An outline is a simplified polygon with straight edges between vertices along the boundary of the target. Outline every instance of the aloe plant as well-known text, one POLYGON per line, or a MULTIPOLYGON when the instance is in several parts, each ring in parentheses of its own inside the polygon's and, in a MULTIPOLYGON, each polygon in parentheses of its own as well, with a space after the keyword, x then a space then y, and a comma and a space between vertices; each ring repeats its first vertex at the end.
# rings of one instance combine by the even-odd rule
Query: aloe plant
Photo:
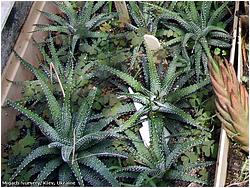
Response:
POLYGON ((215 103, 218 111, 217 116, 221 120, 222 124, 228 135, 231 139, 236 141, 240 143, 244 151, 249 152, 249 110, 248 93, 244 85, 240 83, 237 79, 235 71, 232 64, 228 63, 226 59, 224 61, 217 57, 216 56, 216 61, 218 65, 219 69, 215 68, 212 63, 209 63, 209 67, 211 79, 214 90, 216 97, 215 103))
POLYGON ((185 153, 186 151, 190 151, 194 147, 202 144, 204 138, 200 137, 199 139, 189 139, 181 138, 186 141, 178 141, 174 144, 166 143, 164 133, 164 119, 160 114, 150 116, 149 120, 150 124, 150 146, 146 147, 140 137, 134 132, 129 130, 125 131, 125 135, 126 134, 133 144, 134 148, 127 146, 127 147, 130 152, 130 158, 135 161, 134 165, 124 167, 116 172, 116 177, 122 181, 126 181, 128 179, 132 179, 135 186, 157 186, 157 179, 159 183, 160 182, 164 181, 167 183, 172 180, 180 180, 200 183, 203 184, 209 183, 197 177, 190 175, 190 171, 193 169, 199 170, 213 164, 213 162, 201 162, 191 163, 187 165, 179 165, 177 162, 179 157, 185 153))
POLYGON ((127 23, 127 27, 135 31, 141 28, 145 29, 145 32, 147 32, 148 34, 152 34, 154 35, 156 33, 159 19, 158 19, 156 15, 154 15, 149 6, 146 4, 139 2, 128 1, 128 8, 130 15, 132 18, 134 22, 134 24, 127 23))
POLYGON ((78 40, 82 40, 84 41, 88 38, 92 38, 107 37, 109 34, 99 31, 95 31, 97 27, 109 20, 110 20, 118 15, 115 13, 103 13, 96 15, 97 11, 104 6, 108 2, 102 1, 94 3, 94 1, 84 2, 80 10, 77 10, 78 7, 74 7, 72 2, 63 1, 65 2, 53 2, 56 6, 61 12, 62 15, 60 16, 56 14, 42 11, 42 14, 52 21, 52 24, 38 24, 36 31, 42 31, 57 32, 61 34, 65 34, 71 37, 71 51, 74 52, 75 46, 78 40))
POLYGON ((177 71, 176 63, 179 60, 177 56, 172 63, 171 62, 167 71, 163 77, 158 73, 156 65, 156 57, 154 57, 152 51, 146 47, 146 55, 147 55, 141 63, 143 68, 144 82, 140 82, 135 79, 130 75, 124 72, 120 71, 108 66, 104 65, 98 63, 97 65, 101 70, 105 70, 116 76, 125 82, 136 91, 134 94, 124 93, 121 94, 126 98, 131 98, 136 101, 144 105, 148 112, 160 112, 168 114, 168 117, 172 118, 177 119, 183 122, 194 126, 202 129, 205 127, 200 127, 193 119, 190 115, 178 107, 178 103, 183 99, 197 90, 205 86, 209 83, 208 79, 204 80, 199 83, 184 87, 183 86, 193 74, 189 69, 184 69, 177 71))
MULTIPOLYGON (((215 10, 212 9, 212 1, 203 1, 200 7, 201 11, 198 11, 198 3, 194 2, 183 2, 183 7, 180 11, 169 10, 165 8, 160 7, 156 5, 148 3, 150 7, 159 11, 159 17, 160 23, 164 25, 167 28, 173 31, 178 33, 178 36, 171 38, 165 42, 164 42, 163 46, 172 50, 168 47, 174 48, 173 54, 182 53, 185 58, 188 62, 192 62, 194 65, 196 77, 198 81, 203 77, 200 76, 204 75, 208 76, 207 61, 212 57, 210 50, 211 47, 229 48, 231 47, 230 41, 232 38, 228 32, 221 27, 217 26, 219 22, 223 19, 228 12, 227 6, 229 2, 225 2, 219 7, 215 10)), ((229 19, 225 21, 225 24, 232 20, 232 16, 229 19)))
POLYGON ((130 1, 128 1, 127 4, 129 15, 131 19, 131 22, 126 22, 125 25, 130 32, 128 33, 127 38, 132 39, 131 42, 134 48, 132 54, 132 58, 130 64, 130 69, 136 64, 136 60, 139 56, 140 52, 142 51, 143 41, 143 36, 146 34, 154 35, 155 37, 156 31, 157 33, 159 19, 156 14, 154 14, 148 5, 142 2, 130 1))
MULTIPOLYGON (((41 67, 43 71, 44 77, 48 77, 50 81, 46 82, 49 88, 56 97, 63 97, 65 94, 64 90, 68 85, 68 78, 72 81, 70 87, 74 88, 74 96, 80 93, 84 88, 91 80, 94 75, 92 70, 94 63, 86 58, 86 56, 75 57, 64 47, 60 47, 56 48, 55 43, 52 36, 48 36, 50 37, 43 43, 37 43, 35 40, 34 43, 40 52, 43 56, 43 60, 38 62, 41 67), (48 49, 48 51, 45 50, 48 49)), ((41 89, 39 80, 29 80, 22 82, 18 81, 14 83, 23 86, 23 96, 20 101, 20 102, 24 103, 38 101, 44 101, 46 104, 44 92, 41 89)), ((15 55, 22 61, 18 54, 15 55)))
POLYGON ((72 93, 74 92, 74 81, 73 77, 74 73, 74 69, 70 68, 69 75, 67 78, 67 82, 64 83, 65 95, 62 100, 56 100, 56 99, 48 85, 50 80, 42 70, 33 66, 19 57, 22 64, 35 75, 40 84, 46 98, 52 123, 47 123, 42 117, 21 105, 20 103, 11 101, 10 100, 6 103, 20 112, 35 123, 47 139, 50 144, 41 146, 33 150, 23 161, 17 168, 15 172, 10 179, 10 181, 14 180, 23 169, 32 162, 39 158, 43 157, 46 163, 35 179, 36 182, 41 182, 47 179, 49 175, 55 172, 59 172, 57 174, 59 181, 70 180, 77 181, 79 185, 83 186, 86 183, 96 186, 110 185, 115 186, 119 186, 119 183, 105 165, 98 157, 114 157, 127 158, 127 153, 116 151, 112 146, 112 138, 122 138, 122 136, 117 132, 110 130, 106 131, 101 130, 106 127, 109 122, 101 121, 102 117, 92 117, 91 109, 96 93, 96 87, 92 88, 88 95, 81 104, 77 112, 72 111, 71 100, 72 93))

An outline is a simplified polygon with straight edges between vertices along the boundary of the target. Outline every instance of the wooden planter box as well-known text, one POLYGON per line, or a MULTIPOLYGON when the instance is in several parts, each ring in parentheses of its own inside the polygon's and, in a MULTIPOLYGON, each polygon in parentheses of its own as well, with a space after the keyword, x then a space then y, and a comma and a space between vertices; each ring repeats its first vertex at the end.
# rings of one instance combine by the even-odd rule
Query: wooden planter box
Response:
MULTIPOLYGON (((35 26, 32 24, 43 23, 48 23, 48 20, 44 17, 41 14, 38 10, 49 12, 55 12, 59 11, 49 2, 37 1, 33 3, 32 7, 14 48, 21 57, 34 65, 37 60, 37 55, 39 55, 39 51, 35 48, 33 44, 32 37, 37 41, 42 41, 46 38, 46 34, 44 32, 28 33, 31 31, 35 30, 35 26)), ((4 68, 1 79, 2 86, 1 87, 1 104, 3 107, 7 98, 14 99, 12 100, 20 99, 21 95, 21 87, 12 83, 11 81, 17 81, 30 80, 34 77, 29 71, 25 70, 23 66, 20 66, 20 63, 17 59, 13 53, 10 56, 5 68, 4 68)), ((227 166, 228 146, 229 142, 224 130, 222 128, 221 134, 217 161, 216 168, 214 187, 224 187, 227 173, 227 166)), ((1 142, 6 144, 6 135, 9 129, 15 126, 17 112, 13 109, 2 107, 2 111, 1 116, 2 124, 1 128, 2 134, 1 142)), ((236 42, 234 39, 233 44, 231 51, 230 63, 234 62, 236 42)), ((237 28, 238 18, 239 17, 235 16, 234 21, 234 28, 237 28)), ((236 11, 239 7, 239 2, 236 2, 236 11)), ((236 37, 236 33, 233 33, 235 39, 236 37)))
MULTIPOLYGON (((9 129, 15 126, 16 116, 17 112, 12 109, 3 107, 6 100, 8 98, 15 100, 16 99, 20 99, 21 95, 21 87, 17 85, 12 83, 11 81, 18 81, 29 80, 33 78, 33 75, 22 66, 20 66, 20 62, 17 59, 13 53, 12 53, 9 58, 3 71, 1 77, 1 103, 2 107, 1 120, 1 129, 2 133, 1 142, 6 144, 6 135, 9 129)), ((16 43, 14 49, 21 57, 34 65, 37 61, 37 56, 39 56, 39 50, 33 46, 32 36, 37 42, 42 41, 46 38, 46 34, 43 32, 29 33, 34 30, 35 30, 35 26, 32 24, 43 23, 48 23, 48 20, 43 16, 41 14, 38 10, 46 11, 50 12, 51 11, 56 11, 56 9, 51 3, 47 2, 39 1, 33 2, 33 4, 29 14, 24 24, 16 43)))

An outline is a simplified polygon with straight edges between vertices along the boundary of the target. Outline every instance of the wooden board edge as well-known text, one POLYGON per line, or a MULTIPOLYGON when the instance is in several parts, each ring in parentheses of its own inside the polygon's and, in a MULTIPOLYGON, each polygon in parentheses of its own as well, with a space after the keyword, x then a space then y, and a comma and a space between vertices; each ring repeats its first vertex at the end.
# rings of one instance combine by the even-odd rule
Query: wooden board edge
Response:
MULTIPOLYGON (((9 81, 18 81, 29 80, 33 78, 33 75, 22 66, 20 66, 20 63, 15 56, 13 52, 12 52, 1 75, 1 140, 2 144, 6 143, 6 137, 8 130, 14 127, 16 119, 17 112, 11 108, 7 108, 4 106, 7 98, 10 98, 14 100, 21 98, 21 87, 9 81)), ((40 41, 46 38, 47 34, 43 32, 39 32, 31 33, 35 28, 34 24, 41 23, 45 24, 49 21, 37 10, 48 11, 57 11, 56 7, 49 2, 43 1, 35 1, 32 6, 29 13, 27 18, 21 30, 15 45, 14 48, 17 53, 24 59, 28 61, 28 62, 32 64, 36 64, 37 58, 39 55, 38 49, 34 47, 32 37, 36 40, 40 41)))
MULTIPOLYGON (((33 26, 34 23, 38 23, 39 18, 41 17, 41 13, 36 10, 43 10, 46 3, 47 2, 34 2, 34 3, 31 8, 30 12, 26 20, 18 38, 14 47, 14 50, 23 58, 25 58, 24 55, 31 40, 33 33, 27 33, 34 30, 36 26, 33 26)), ((8 60, 1 76, 1 105, 3 105, 9 93, 10 87, 12 86, 12 82, 9 81, 13 81, 19 68, 20 64, 20 63, 16 58, 13 52, 12 52, 8 60)))

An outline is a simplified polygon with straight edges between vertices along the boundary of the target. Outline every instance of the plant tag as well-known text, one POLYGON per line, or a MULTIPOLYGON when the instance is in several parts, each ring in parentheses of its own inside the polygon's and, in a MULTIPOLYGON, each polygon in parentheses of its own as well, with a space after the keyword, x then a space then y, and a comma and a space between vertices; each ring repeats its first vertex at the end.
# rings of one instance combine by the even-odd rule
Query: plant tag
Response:
POLYGON ((155 51, 161 49, 161 46, 158 40, 155 36, 151 35, 146 35, 148 34, 144 35, 144 40, 150 50, 155 51))
MULTIPOLYGON (((142 126, 139 130, 141 136, 145 146, 148 147, 150 144, 149 126, 148 121, 144 121, 143 123, 142 121, 142 126)), ((134 105, 137 111, 140 111, 138 110, 144 106, 140 103, 136 102, 134 102, 134 105)), ((130 94, 134 94, 133 90, 131 90, 133 89, 129 87, 128 90, 130 94)), ((141 120, 147 118, 147 116, 144 116, 140 118, 141 120)))

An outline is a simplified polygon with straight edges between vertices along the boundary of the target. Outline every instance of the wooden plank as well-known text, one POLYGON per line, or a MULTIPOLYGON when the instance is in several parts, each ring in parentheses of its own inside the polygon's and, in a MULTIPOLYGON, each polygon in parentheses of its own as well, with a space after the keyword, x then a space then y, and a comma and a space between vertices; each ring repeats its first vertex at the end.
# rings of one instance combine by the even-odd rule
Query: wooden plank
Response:
POLYGON ((237 78, 239 82, 241 82, 241 78, 243 75, 243 67, 242 52, 242 18, 239 18, 238 36, 238 59, 237 63, 238 61, 237 68, 237 78))
MULTIPOLYGON (((10 128, 12 128, 15 124, 17 112, 12 109, 4 107, 6 99, 9 98, 15 100, 19 99, 21 96, 21 87, 9 81, 18 81, 29 80, 33 78, 33 75, 22 66, 21 67, 19 62, 13 53, 10 56, 8 61, 3 71, 1 78, 1 103, 2 107, 1 120, 1 127, 2 135, 1 140, 4 144, 6 134, 10 128)), ((43 16, 41 14, 38 10, 49 11, 56 11, 56 8, 51 3, 42 1, 38 1, 33 3, 32 7, 15 45, 14 49, 22 58, 35 65, 37 58, 40 54, 37 48, 35 48, 33 44, 32 37, 39 42, 44 40, 47 34, 43 32, 29 33, 34 30, 35 30, 35 26, 32 24, 41 23, 48 23, 48 20, 43 16)))
MULTIPOLYGON (((226 132, 222 127, 221 129, 220 140, 216 166, 216 170, 214 186, 217 187, 224 187, 225 185, 227 173, 227 167, 228 163, 227 162, 229 147, 229 140, 227 136, 226 132)), ((232 64, 234 64, 235 54, 236 42, 237 36, 238 18, 236 15, 236 13, 239 9, 239 1, 236 1, 235 4, 234 20, 233 27, 233 38, 232 45, 230 53, 230 61, 228 61, 232 64)))
POLYGON ((125 1, 117 1, 113 2, 115 3, 116 10, 119 14, 119 19, 121 23, 121 26, 124 26, 125 23, 129 23, 130 21, 130 19, 127 7, 125 1))

